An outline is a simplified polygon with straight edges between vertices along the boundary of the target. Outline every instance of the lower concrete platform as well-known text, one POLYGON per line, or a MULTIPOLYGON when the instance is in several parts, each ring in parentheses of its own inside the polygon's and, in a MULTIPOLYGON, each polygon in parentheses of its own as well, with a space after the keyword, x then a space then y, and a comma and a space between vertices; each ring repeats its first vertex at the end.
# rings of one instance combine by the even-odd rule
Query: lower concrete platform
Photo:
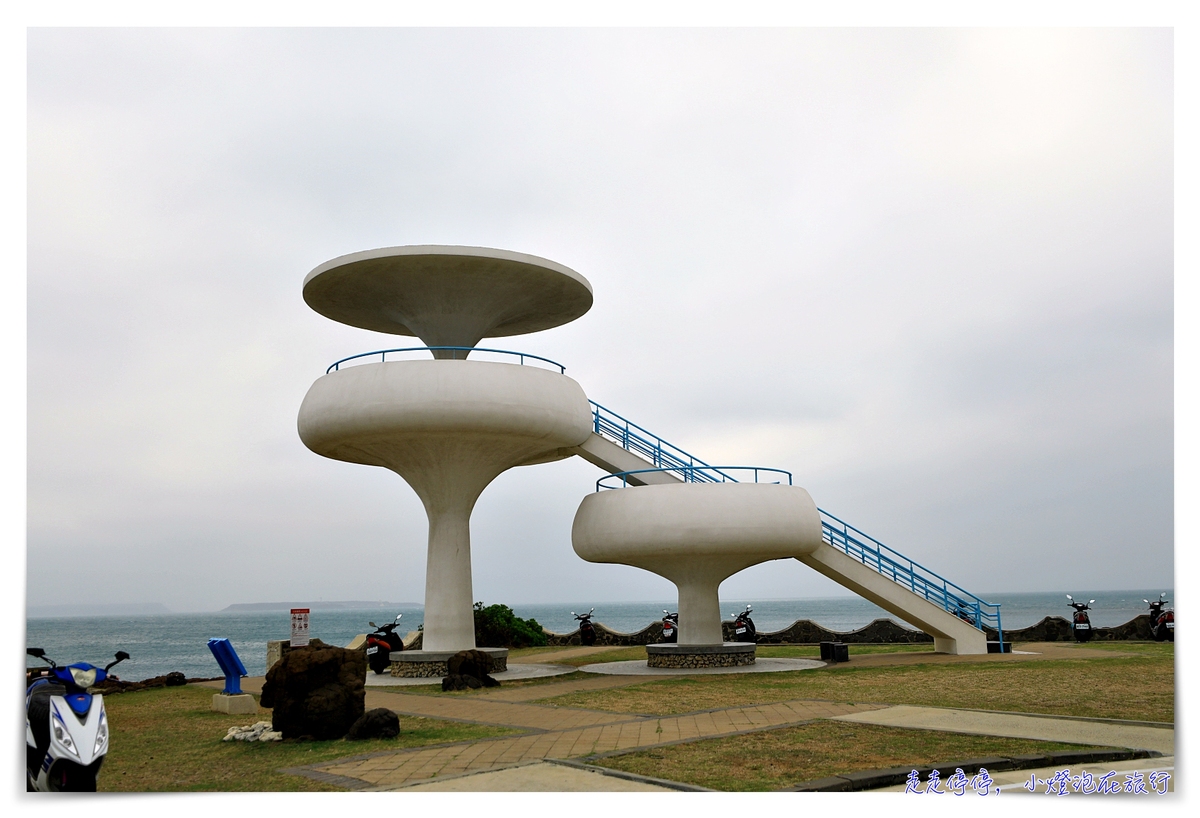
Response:
MULTIPOLYGON (((507 670, 488 674, 502 683, 510 681, 551 677, 572 673, 577 669, 570 666, 550 664, 508 664, 507 670)), ((396 677, 386 673, 380 674, 368 672, 365 683, 367 687, 397 687, 441 684, 442 677, 396 677)))
POLYGON ((737 666, 697 668, 672 668, 650 667, 646 661, 638 660, 594 664, 581 666, 579 670, 590 673, 609 675, 638 676, 680 676, 743 673, 765 673, 817 669, 827 664, 818 660, 791 658, 758 658, 754 664, 737 666))

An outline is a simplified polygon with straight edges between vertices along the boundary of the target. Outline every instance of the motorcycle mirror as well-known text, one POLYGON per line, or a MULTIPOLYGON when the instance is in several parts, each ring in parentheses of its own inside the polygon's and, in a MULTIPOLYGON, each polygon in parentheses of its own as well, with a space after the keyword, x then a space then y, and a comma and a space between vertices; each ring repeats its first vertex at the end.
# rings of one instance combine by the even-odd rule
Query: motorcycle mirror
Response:
POLYGON ((373 628, 378 628, 378 626, 373 621, 369 621, 368 624, 373 628))
POLYGON ((398 613, 394 621, 398 624, 401 620, 403 613, 398 613))
POLYGON ((1094 603, 1096 601, 1095 599, 1091 599, 1088 604, 1090 605, 1094 603))
POLYGON ((1143 602, 1147 604, 1150 604, 1148 600, 1149 599, 1143 599, 1143 602))
POLYGON ((1066 597, 1068 600, 1072 600, 1073 602, 1073 597, 1069 594, 1067 594, 1066 597))
POLYGON ((594 607, 592 607, 589 612, 589 616, 590 615, 593 613, 594 613, 594 607))
POLYGON ((571 615, 573 616, 577 616, 577 614, 573 611, 571 611, 571 615))
POLYGON ((38 648, 27 648, 27 655, 32 656, 39 659, 44 657, 45 653, 44 649, 38 648))
POLYGON ((122 661, 127 660, 131 658, 127 652, 123 651, 119 651, 115 653, 115 657, 118 661, 122 661))
POLYGON ((1167 592, 1163 592, 1160 594, 1160 598, 1165 598, 1167 594, 1165 593, 1167 592))

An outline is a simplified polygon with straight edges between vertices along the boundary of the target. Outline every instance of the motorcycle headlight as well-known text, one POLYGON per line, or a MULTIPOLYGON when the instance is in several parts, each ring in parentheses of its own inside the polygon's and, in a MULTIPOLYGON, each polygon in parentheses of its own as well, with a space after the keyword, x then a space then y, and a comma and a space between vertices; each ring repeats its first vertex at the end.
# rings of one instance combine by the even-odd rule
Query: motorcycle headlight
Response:
POLYGON ((107 725, 106 712, 102 709, 100 713, 100 720, 93 752, 93 756, 97 756, 106 751, 108 742, 108 729, 107 725))
POLYGON ((72 679, 75 685, 82 689, 86 689, 95 684, 97 673, 96 668, 91 668, 86 670, 78 668, 71 668, 70 671, 72 679))
POLYGON ((72 755, 78 758, 79 754, 69 733, 61 722, 56 720, 53 724, 53 733, 56 743, 72 755))

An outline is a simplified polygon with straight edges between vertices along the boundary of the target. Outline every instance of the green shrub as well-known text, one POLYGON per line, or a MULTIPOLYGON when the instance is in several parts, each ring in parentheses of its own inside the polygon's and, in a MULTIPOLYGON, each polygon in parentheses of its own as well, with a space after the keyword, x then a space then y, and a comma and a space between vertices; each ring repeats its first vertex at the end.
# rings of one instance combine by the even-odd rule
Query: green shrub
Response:
POLYGON ((482 647, 497 647, 518 648, 547 646, 547 638, 541 625, 534 619, 523 620, 516 617, 511 608, 501 604, 495 604, 484 608, 482 601, 474 604, 474 620, 476 644, 482 647))

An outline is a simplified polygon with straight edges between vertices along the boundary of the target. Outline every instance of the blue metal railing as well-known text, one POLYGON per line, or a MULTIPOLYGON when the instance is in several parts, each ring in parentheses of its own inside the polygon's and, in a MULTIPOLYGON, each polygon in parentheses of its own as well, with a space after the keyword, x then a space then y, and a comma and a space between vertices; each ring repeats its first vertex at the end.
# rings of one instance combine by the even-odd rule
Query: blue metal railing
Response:
POLYGON ((986 626, 997 630, 999 642, 1003 651, 1003 631, 999 604, 989 603, 825 511, 818 509, 821 515, 822 533, 826 542, 879 573, 981 630, 986 626))
MULTIPOLYGON (((989 603, 825 511, 818 509, 821 516, 823 538, 830 544, 886 577, 982 630, 985 626, 995 628, 1003 652, 1003 631, 999 604, 989 603)), ((606 480, 621 478, 622 485, 626 485, 626 475, 652 471, 671 472, 686 482, 739 482, 725 472, 748 468, 760 471, 754 467, 714 467, 591 400, 593 411, 593 428, 595 433, 652 462, 657 468, 616 473, 597 481, 597 490, 618 486, 601 484, 606 480)))
POLYGON ((386 355, 390 353, 401 353, 425 351, 451 351, 450 359, 460 359, 457 353, 462 352, 461 359, 465 359, 470 352, 480 352, 493 353, 517 357, 522 366, 527 358, 547 363, 559 369, 560 373, 565 373, 565 366, 549 359, 535 355, 513 351, 486 348, 455 346, 430 346, 428 347, 415 347, 380 350, 353 355, 335 362, 327 368, 326 374, 339 369, 342 364, 358 359, 372 357, 378 355, 383 363, 386 359, 386 355))
POLYGON ((673 472, 686 482, 738 482, 703 461, 667 442, 645 429, 593 401, 589 401, 593 408, 593 430, 596 434, 621 446, 627 450, 650 461, 656 469, 673 472), (695 473, 697 467, 716 471, 716 476, 705 472, 695 473), (688 474, 693 475, 696 479, 687 479, 688 474))
MULTIPOLYGON (((782 480, 759 480, 761 472, 765 478, 767 473, 786 476, 788 485, 792 485, 792 476, 790 472, 778 469, 749 466, 687 466, 682 468, 684 482, 694 483, 703 482, 740 482, 726 473, 730 471, 753 471, 754 483, 762 483, 782 484, 782 480)), ((598 480, 596 484, 596 490, 622 488, 628 485, 627 476, 632 475, 668 471, 681 473, 680 467, 668 467, 670 468, 644 469, 613 473, 598 480), (615 485, 616 478, 620 478, 620 486, 615 485)))

